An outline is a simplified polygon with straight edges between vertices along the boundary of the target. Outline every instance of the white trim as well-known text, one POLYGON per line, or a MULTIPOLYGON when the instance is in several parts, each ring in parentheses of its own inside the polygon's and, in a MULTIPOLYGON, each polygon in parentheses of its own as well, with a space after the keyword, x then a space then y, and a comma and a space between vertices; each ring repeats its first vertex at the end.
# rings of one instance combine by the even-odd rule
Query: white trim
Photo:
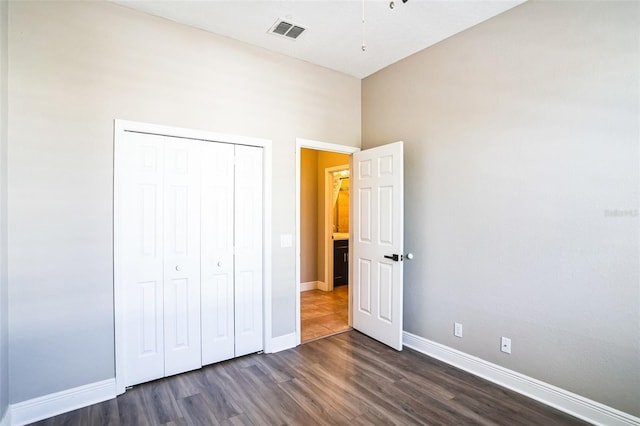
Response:
POLYGON ((118 284, 122 282, 122 276, 119 266, 122 262, 119 257, 122 250, 115 237, 121 226, 117 212, 121 203, 116 190, 120 184, 117 169, 123 160, 120 156, 118 146, 124 142, 125 131, 154 134, 166 136, 251 146, 263 147, 263 261, 264 327, 263 334, 264 338, 263 347, 266 352, 271 351, 272 339, 272 240, 272 141, 265 139, 168 126, 115 119, 114 124, 114 222, 113 226, 114 244, 114 305, 115 327, 115 349, 116 393, 121 394, 125 392, 125 381, 123 337, 124 333, 123 314, 120 310, 124 304, 121 302, 122 290, 118 284))
POLYGON ((273 151, 271 141, 265 140, 263 146, 263 285, 264 303, 263 308, 264 316, 263 320, 264 332, 264 351, 268 353, 273 345, 272 328, 272 244, 272 202, 273 198, 272 191, 272 161, 273 151))
MULTIPOLYGON (((300 304, 300 258, 301 254, 300 245, 300 235, 301 229, 300 220, 301 208, 300 204, 301 196, 301 187, 300 183, 301 175, 301 149, 306 148, 325 151, 336 152, 350 155, 361 150, 357 147, 324 142, 301 138, 296 138, 296 172, 295 176, 296 194, 296 200, 295 204, 296 212, 296 259, 295 272, 296 294, 296 304, 295 308, 296 318, 296 345, 299 345, 301 341, 301 327, 300 304)), ((348 290, 351 292, 351 285, 348 290)), ((326 287, 326 279, 325 281, 325 289, 326 287)))
POLYGON ((302 292, 318 289, 322 286, 323 288, 325 284, 319 281, 311 281, 309 282, 301 283, 300 286, 300 291, 302 292))
POLYGON ((113 215, 113 261, 114 281, 113 285, 114 291, 114 327, 115 369, 116 394, 119 395, 125 392, 125 373, 124 362, 119 360, 125 360, 124 335, 124 316, 120 310, 121 302, 123 291, 118 283, 122 283, 122 273, 121 269, 118 265, 123 263, 120 254, 123 250, 120 244, 120 239, 115 238, 122 226, 118 213, 121 203, 120 192, 116 189, 122 186, 120 179, 120 175, 117 171, 118 165, 125 161, 121 157, 120 153, 121 151, 118 147, 123 141, 126 129, 129 128, 129 123, 121 120, 114 120, 114 170, 113 170, 114 182, 113 190, 114 194, 113 215))
POLYGON ((640 426, 640 418, 634 416, 552 385, 527 376, 449 347, 403 331, 403 344, 408 347, 478 376, 581 419, 596 425, 619 426, 640 426))
POLYGON ((300 138, 296 138, 296 148, 307 148, 317 150, 333 152, 347 154, 352 154, 361 150, 361 148, 352 146, 326 142, 319 141, 308 139, 300 138))
POLYGON ((265 350, 266 353, 273 353, 278 352, 296 347, 299 344, 298 339, 299 339, 298 334, 294 332, 281 336, 275 337, 271 339, 271 344, 269 352, 265 350))
POLYGON ((331 291, 329 288, 329 286, 326 281, 318 281, 318 289, 322 291, 331 291))
POLYGON ((50 394, 18 403, 9 405, 11 424, 15 426, 20 426, 42 420, 63 413, 105 401, 116 397, 115 378, 105 380, 50 394))
POLYGON ((260 147, 271 146, 271 140, 232 134, 220 133, 201 130, 177 127, 160 125, 149 123, 138 122, 116 119, 115 122, 115 129, 121 131, 127 131, 152 134, 166 136, 199 140, 260 147))

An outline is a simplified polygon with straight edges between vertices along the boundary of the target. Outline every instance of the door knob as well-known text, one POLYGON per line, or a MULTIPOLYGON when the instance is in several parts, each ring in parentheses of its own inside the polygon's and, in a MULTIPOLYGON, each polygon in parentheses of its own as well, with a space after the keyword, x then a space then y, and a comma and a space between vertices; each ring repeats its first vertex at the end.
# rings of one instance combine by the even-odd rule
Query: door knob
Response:
POLYGON ((402 260, 403 260, 403 255, 394 254, 392 255, 384 255, 384 258, 390 259, 397 262, 397 261, 402 260))
POLYGON ((217 264, 218 267, 222 267, 222 261, 218 261, 217 264))
POLYGON ((175 268, 176 271, 180 271, 182 270, 182 266, 180 265, 176 265, 175 268))

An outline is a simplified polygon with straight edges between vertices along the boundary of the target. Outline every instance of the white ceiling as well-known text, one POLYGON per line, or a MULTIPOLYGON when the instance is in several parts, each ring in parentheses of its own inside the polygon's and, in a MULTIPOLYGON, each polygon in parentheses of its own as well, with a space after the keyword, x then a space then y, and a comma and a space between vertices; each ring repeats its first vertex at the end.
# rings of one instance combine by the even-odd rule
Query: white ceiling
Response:
POLYGON ((360 0, 112 0, 122 5, 297 58, 360 78, 365 77, 391 64, 468 28, 521 4, 526 0, 409 0, 405 3, 400 0, 395 0, 395 7, 391 9, 388 0, 366 0, 364 4, 364 39, 366 50, 362 51, 363 35, 362 12, 363 4, 360 0), (269 34, 269 30, 279 17, 308 28, 296 41, 269 34))

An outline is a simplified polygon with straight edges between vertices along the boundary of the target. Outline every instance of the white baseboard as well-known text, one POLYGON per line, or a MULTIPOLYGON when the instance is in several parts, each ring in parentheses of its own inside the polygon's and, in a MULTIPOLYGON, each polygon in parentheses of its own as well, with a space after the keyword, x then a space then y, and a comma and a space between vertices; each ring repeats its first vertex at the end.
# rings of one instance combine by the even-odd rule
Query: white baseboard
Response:
POLYGON ((631 415, 560 388, 497 365, 449 347, 403 331, 403 345, 466 371, 550 406, 596 425, 617 426, 640 426, 640 418, 631 415))
POLYGON ((11 425, 16 426, 20 426, 48 418, 53 416, 114 398, 116 397, 115 379, 109 379, 98 382, 62 391, 10 405, 9 409, 10 413, 11 425))
POLYGON ((297 336, 296 332, 277 337, 271 339, 271 344, 269 345, 268 352, 266 349, 265 352, 272 353, 279 352, 283 350, 289 349, 298 346, 297 336))
POLYGON ((11 422, 10 412, 9 407, 0 421, 0 426, 10 426, 11 422))
POLYGON ((300 290, 301 292, 318 289, 319 287, 319 281, 312 281, 308 282, 300 283, 300 290))
POLYGON ((317 289, 324 291, 329 291, 328 285, 329 284, 322 281, 317 281, 317 289))

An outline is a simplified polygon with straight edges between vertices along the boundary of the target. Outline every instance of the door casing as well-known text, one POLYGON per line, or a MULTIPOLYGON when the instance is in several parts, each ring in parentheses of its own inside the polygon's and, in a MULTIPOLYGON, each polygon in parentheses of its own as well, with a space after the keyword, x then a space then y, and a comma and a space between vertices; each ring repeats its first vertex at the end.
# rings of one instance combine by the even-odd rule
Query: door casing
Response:
MULTIPOLYGON (((296 239, 296 262, 295 271, 296 293, 296 305, 295 309, 296 315, 296 345, 301 344, 301 326, 300 303, 300 279, 301 275, 300 268, 300 258, 301 254, 300 245, 300 239, 301 227, 300 218, 301 208, 300 204, 301 200, 301 187, 300 183, 301 175, 301 149, 305 148, 317 150, 335 152, 350 155, 361 150, 360 148, 346 145, 324 142, 301 138, 296 138, 296 239)), ((349 288, 349 306, 351 306, 351 288, 349 288)), ((352 324, 351 313, 351 308, 349 311, 349 324, 352 324)), ((325 229, 324 236, 328 235, 325 229)), ((328 273, 325 269, 325 274, 328 273)))

